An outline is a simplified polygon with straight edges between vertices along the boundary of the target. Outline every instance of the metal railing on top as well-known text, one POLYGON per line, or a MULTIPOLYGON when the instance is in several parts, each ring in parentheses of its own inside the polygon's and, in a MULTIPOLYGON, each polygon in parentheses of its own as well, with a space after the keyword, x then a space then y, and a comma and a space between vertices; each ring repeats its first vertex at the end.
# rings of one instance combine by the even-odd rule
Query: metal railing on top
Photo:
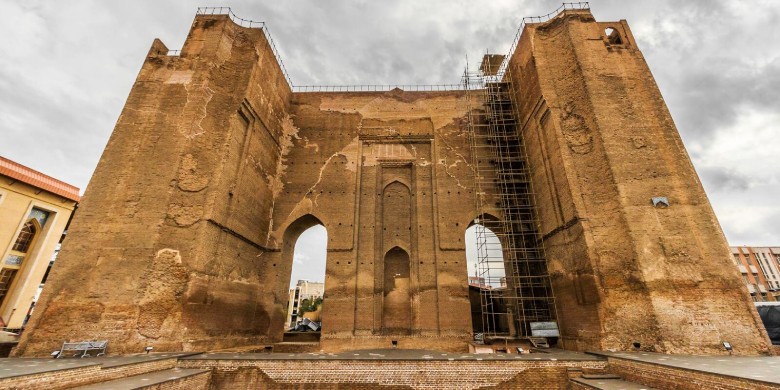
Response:
POLYGON ((590 9, 588 2, 565 2, 555 10, 545 15, 524 17, 517 31, 513 41, 507 54, 498 68, 496 75, 488 78, 487 82, 497 82, 502 79, 506 71, 509 61, 517 47, 523 30, 526 25, 530 23, 540 23, 548 21, 559 15, 561 11, 568 10, 583 10, 590 9))
MULTIPOLYGON (((293 92, 376 92, 389 91, 396 88, 406 91, 431 91, 468 90, 484 88, 483 83, 500 81, 504 76, 510 59, 517 47, 520 37, 525 26, 530 23, 540 23, 548 21, 557 16, 561 11, 577 9, 581 10, 590 9, 588 2, 565 2, 555 10, 545 15, 524 17, 518 29, 508 52, 499 67, 497 73, 493 76, 484 77, 476 83, 472 80, 467 79, 459 84, 413 85, 392 84, 386 85, 366 85, 298 86, 294 85, 273 40, 270 32, 265 22, 249 20, 237 16, 230 7, 198 7, 197 15, 227 15, 235 23, 243 27, 254 28, 260 28, 266 37, 285 78, 293 92)), ((177 56, 181 55, 181 50, 169 50, 168 56, 177 56)))
POLYGON ((330 86, 326 85, 320 86, 315 85, 311 86, 292 86, 293 92, 359 92, 363 91, 368 92, 376 92, 389 91, 397 88, 406 91, 441 91, 464 90, 464 84, 438 84, 432 85, 396 84, 387 84, 385 85, 334 85, 330 86))
POLYGON ((262 30, 268 42, 286 80, 291 88, 294 86, 284 64, 280 54, 272 38, 270 31, 265 22, 255 21, 241 18, 234 14, 230 7, 198 7, 197 15, 227 15, 232 21, 240 26, 250 28, 258 28, 262 30))
POLYGON ((254 28, 260 28, 264 26, 265 22, 256 21, 245 19, 239 17, 233 13, 231 7, 198 7, 197 12, 198 15, 228 15, 231 20, 235 23, 243 27, 254 28))

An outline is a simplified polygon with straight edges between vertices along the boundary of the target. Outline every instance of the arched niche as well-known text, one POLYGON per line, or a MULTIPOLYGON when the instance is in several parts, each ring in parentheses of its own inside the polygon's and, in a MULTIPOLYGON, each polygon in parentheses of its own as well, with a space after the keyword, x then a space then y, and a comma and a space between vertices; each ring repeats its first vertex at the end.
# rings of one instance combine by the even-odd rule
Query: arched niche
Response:
POLYGON ((410 257, 408 252, 401 248, 396 246, 389 250, 384 257, 384 277, 383 284, 384 288, 383 299, 383 329, 385 333, 394 334, 408 334, 411 329, 411 302, 410 273, 410 257))
POLYGON ((394 180, 385 186, 382 193, 382 225, 383 249, 398 247, 407 249, 411 248, 412 205, 410 188, 400 180, 394 180))

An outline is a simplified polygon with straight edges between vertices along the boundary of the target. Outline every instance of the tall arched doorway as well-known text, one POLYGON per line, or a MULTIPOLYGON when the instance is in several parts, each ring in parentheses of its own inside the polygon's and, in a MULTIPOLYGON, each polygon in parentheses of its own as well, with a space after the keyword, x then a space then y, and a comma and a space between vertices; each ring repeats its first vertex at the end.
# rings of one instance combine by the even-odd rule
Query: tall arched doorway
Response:
POLYGON ((286 280, 289 288, 284 325, 285 331, 317 331, 321 326, 322 311, 325 306, 325 275, 327 251, 327 231, 321 221, 312 215, 305 215, 290 224, 285 232, 282 252, 283 264, 290 264, 289 276, 286 280), (316 324, 307 325, 310 321, 316 324))
POLYGON ((469 299, 471 304, 472 328, 474 333, 492 333, 513 334, 512 308, 508 307, 507 302, 504 296, 507 290, 506 266, 503 248, 500 237, 493 229, 498 230, 499 225, 496 217, 485 215, 473 220, 465 232, 465 243, 468 268, 469 299))

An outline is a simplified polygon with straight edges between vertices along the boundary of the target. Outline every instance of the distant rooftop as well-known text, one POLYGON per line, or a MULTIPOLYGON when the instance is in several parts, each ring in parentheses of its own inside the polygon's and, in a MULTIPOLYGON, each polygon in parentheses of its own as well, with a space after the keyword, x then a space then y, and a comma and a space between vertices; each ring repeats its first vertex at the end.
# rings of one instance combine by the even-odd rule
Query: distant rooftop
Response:
POLYGON ((56 179, 37 171, 18 163, 0 156, 0 174, 52 193, 77 202, 80 200, 79 192, 79 188, 56 179))

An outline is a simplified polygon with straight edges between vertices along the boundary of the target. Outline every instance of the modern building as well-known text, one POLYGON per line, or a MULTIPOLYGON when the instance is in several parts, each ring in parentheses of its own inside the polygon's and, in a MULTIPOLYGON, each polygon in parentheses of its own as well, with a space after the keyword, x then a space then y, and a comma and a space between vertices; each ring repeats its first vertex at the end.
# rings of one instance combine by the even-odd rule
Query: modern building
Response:
POLYGON ((471 286, 479 288, 486 287, 485 278, 483 277, 473 276, 469 276, 468 280, 469 286, 471 286))
POLYGON ((780 301, 780 247, 756 247, 742 246, 740 247, 731 247, 734 262, 739 269, 754 302, 765 302, 780 301))
POLYGON ((291 328, 295 326, 299 318, 299 309, 303 301, 307 299, 312 300, 318 298, 322 298, 324 293, 324 283, 320 282, 312 282, 304 280, 298 280, 296 287, 289 290, 288 311, 287 309, 288 316, 287 327, 291 328))
POLYGON ((13 161, 0 157, 0 252, 2 259, 0 266, 0 319, 4 328, 10 330, 21 330, 35 300, 39 293, 39 288, 49 268, 67 225, 80 198, 78 188, 53 178, 13 161))

